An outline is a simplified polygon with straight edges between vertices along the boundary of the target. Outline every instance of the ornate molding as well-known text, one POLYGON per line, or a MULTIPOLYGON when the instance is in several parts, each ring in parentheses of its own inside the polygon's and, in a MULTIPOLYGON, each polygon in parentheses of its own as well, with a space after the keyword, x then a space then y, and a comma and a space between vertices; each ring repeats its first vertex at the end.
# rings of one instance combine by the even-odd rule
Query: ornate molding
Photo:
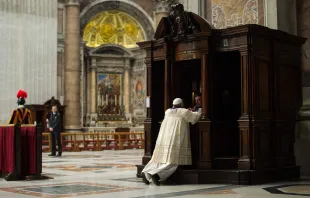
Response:
POLYGON ((97 72, 104 73, 124 73, 124 68, 118 67, 97 67, 96 70, 97 72))

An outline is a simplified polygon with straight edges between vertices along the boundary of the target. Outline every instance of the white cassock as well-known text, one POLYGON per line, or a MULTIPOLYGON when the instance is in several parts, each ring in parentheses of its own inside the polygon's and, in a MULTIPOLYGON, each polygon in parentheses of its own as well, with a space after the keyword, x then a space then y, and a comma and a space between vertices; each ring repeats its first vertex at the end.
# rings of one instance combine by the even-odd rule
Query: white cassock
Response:
POLYGON ((166 110, 164 119, 161 125, 152 158, 142 171, 147 179, 151 181, 150 175, 158 174, 160 181, 164 181, 174 173, 179 165, 192 165, 191 149, 190 136, 189 123, 195 124, 200 118, 201 114, 198 112, 192 112, 186 109, 182 108, 177 108, 175 109, 170 109, 166 110))

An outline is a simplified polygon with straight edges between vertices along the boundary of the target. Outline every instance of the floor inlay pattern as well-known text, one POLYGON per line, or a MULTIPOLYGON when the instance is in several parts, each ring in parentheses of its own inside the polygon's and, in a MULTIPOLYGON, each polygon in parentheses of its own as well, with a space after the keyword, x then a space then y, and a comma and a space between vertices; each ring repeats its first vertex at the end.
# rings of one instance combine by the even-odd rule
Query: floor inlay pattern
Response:
POLYGON ((49 157, 47 153, 43 153, 43 175, 55 178, 50 180, 15 181, 7 182, 4 178, 0 178, 0 198, 29 198, 42 197, 51 198, 51 197, 62 198, 66 197, 87 198, 171 198, 175 197, 180 198, 287 198, 303 198, 308 195, 310 187, 310 180, 305 179, 297 181, 270 184, 247 186, 220 184, 180 185, 165 183, 161 186, 157 186, 152 183, 149 185, 145 185, 140 178, 135 177, 137 172, 135 165, 141 164, 141 160, 144 154, 144 150, 106 150, 102 151, 63 152, 63 157, 49 157))
POLYGON ((273 194, 280 194, 289 195, 306 196, 310 196, 310 184, 289 184, 291 185, 286 185, 276 186, 265 188, 263 189, 273 194))
POLYGON ((2 191, 12 192, 20 194, 36 196, 41 197, 39 196, 50 197, 73 197, 86 195, 97 194, 101 194, 108 193, 125 191, 134 190, 138 190, 139 188, 126 187, 122 186, 106 185, 102 184, 84 183, 64 183, 62 184, 47 185, 39 186, 34 186, 28 187, 24 186, 22 187, 4 188, 0 188, 1 192, 2 191))
POLYGON ((133 177, 132 178, 128 178, 116 179, 111 179, 117 181, 132 182, 143 183, 142 179, 141 178, 133 177))
POLYGON ((57 169, 62 170, 78 172, 91 171, 93 171, 105 169, 128 169, 132 170, 136 169, 135 165, 131 164, 98 164, 96 163, 92 165, 76 165, 72 164, 49 166, 42 166, 45 168, 57 169))

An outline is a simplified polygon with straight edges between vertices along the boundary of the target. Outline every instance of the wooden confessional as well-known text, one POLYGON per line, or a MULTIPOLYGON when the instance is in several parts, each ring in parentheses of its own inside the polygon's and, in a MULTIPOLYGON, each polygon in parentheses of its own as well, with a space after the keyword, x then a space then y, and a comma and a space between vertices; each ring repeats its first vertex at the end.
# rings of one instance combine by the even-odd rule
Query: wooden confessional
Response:
POLYGON ((137 176, 140 176, 141 171, 151 158, 155 145, 160 125, 166 109, 171 107, 174 98, 179 97, 183 99, 186 107, 190 107, 192 103, 192 93, 201 89, 202 103, 202 118, 196 125, 191 126, 191 137, 193 165, 186 168, 180 168, 170 179, 184 183, 222 183, 245 184, 257 184, 276 180, 298 178, 300 166, 296 166, 294 152, 294 135, 296 115, 301 105, 301 78, 300 74, 301 56, 301 46, 306 39, 298 37, 276 30, 257 25, 246 25, 220 30, 213 29, 209 23, 194 13, 184 11, 182 4, 172 5, 172 11, 169 16, 162 19, 156 31, 154 40, 138 43, 141 48, 146 50, 147 82, 147 94, 150 98, 150 106, 147 110, 147 118, 145 122, 145 154, 142 160, 142 165, 137 165, 137 176))
POLYGON ((43 104, 37 104, 25 105, 25 107, 26 107, 31 111, 33 123, 35 120, 37 124, 41 124, 42 126, 42 130, 43 132, 48 131, 47 126, 46 120, 49 116, 53 105, 57 105, 59 113, 60 113, 62 117, 61 126, 61 130, 62 132, 66 130, 64 130, 65 122, 65 107, 67 106, 61 105, 60 101, 53 97, 47 101, 43 104))

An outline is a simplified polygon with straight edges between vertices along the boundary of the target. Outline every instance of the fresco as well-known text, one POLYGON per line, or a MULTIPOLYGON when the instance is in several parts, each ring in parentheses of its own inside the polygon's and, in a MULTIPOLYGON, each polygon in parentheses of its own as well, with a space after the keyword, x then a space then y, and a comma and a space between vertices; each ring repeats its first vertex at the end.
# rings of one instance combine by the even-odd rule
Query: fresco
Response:
POLYGON ((212 23, 214 27, 218 29, 222 29, 236 26, 246 24, 257 24, 264 25, 264 0, 210 0, 212 5, 212 23))
POLYGON ((136 84, 135 90, 136 96, 137 99, 140 100, 143 98, 144 94, 143 89, 143 85, 141 81, 139 79, 136 84))

